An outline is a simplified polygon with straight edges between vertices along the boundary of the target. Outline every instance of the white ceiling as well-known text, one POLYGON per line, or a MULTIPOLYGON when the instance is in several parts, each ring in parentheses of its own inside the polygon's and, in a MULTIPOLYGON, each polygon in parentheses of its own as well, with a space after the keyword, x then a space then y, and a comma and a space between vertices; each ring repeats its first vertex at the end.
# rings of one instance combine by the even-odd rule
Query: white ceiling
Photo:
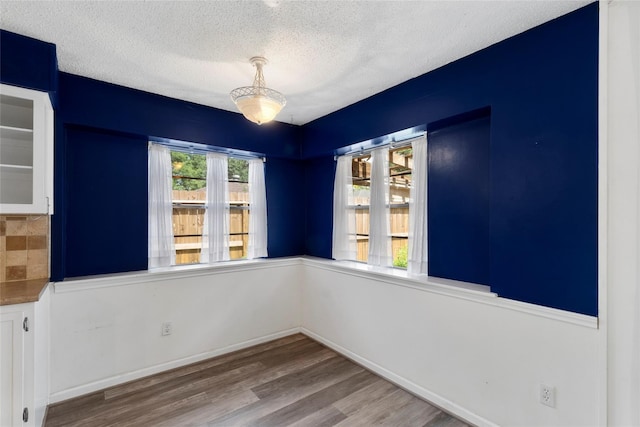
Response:
POLYGON ((267 86, 282 92, 289 101, 277 120, 288 123, 303 124, 564 14, 588 4, 589 0, 555 1, 317 1, 298 2, 274 0, 252 1, 174 1, 32 2, 3 0, 0 4, 0 28, 57 44, 59 70, 227 110, 237 111, 228 94, 234 87, 251 85, 255 71, 248 61, 251 56, 264 56, 270 61, 264 70, 267 86))

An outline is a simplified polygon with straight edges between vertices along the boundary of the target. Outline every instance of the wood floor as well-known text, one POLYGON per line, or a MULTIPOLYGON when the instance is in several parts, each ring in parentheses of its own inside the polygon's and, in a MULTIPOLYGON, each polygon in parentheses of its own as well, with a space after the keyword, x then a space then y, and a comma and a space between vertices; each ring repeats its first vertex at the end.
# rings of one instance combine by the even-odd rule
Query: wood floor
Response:
POLYGON ((467 425, 303 335, 297 334, 187 366, 144 378, 50 406, 45 423, 45 427, 66 426, 237 426, 369 426, 374 425, 397 426, 436 426, 459 427, 467 425))

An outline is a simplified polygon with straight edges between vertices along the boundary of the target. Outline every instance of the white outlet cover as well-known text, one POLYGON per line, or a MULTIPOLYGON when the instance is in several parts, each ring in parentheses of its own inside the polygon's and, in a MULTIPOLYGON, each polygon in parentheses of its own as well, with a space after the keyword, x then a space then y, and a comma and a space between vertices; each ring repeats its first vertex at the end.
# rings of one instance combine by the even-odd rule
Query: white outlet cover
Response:
POLYGON ((164 322, 166 323, 162 323, 161 331, 161 335, 164 336, 171 335, 172 331, 172 326, 171 322, 164 322))
POLYGON ((556 391, 555 387, 542 384, 540 386, 540 403, 549 407, 554 408, 556 407, 556 391))

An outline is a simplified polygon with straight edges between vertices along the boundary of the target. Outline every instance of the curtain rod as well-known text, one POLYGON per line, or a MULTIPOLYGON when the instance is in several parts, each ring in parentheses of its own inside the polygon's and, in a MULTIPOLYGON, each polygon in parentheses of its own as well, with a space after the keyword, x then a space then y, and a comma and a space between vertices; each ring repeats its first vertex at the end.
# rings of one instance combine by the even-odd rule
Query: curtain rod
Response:
POLYGON ((346 155, 365 155, 373 151, 384 147, 388 147, 393 149, 405 147, 411 145, 412 142, 426 135, 427 131, 423 131, 403 139, 396 140, 394 137, 390 142, 388 142, 371 147, 367 148, 353 149, 355 150, 348 151, 343 154, 339 155, 334 155, 334 162, 338 157, 346 155))
POLYGON ((172 150, 190 154, 200 154, 205 155, 210 152, 225 154, 230 157, 246 160, 261 158, 263 162, 266 162, 266 157, 264 154, 222 147, 206 145, 206 144, 188 142, 163 138, 149 138, 149 144, 158 144, 166 146, 172 150))

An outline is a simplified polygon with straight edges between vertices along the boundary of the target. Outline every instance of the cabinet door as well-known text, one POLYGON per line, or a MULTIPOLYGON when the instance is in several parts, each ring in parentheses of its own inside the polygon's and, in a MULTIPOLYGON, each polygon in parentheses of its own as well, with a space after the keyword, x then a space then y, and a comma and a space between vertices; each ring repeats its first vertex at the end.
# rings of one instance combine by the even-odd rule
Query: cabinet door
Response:
POLYGON ((24 318, 22 312, 11 312, 7 313, 0 313, 0 426, 23 426, 24 391, 23 387, 24 377, 24 359, 23 349, 24 343, 23 322, 24 318))
POLYGON ((53 113, 48 94, 41 92, 0 84, 0 214, 52 213, 49 207, 52 201, 53 161, 53 113))

